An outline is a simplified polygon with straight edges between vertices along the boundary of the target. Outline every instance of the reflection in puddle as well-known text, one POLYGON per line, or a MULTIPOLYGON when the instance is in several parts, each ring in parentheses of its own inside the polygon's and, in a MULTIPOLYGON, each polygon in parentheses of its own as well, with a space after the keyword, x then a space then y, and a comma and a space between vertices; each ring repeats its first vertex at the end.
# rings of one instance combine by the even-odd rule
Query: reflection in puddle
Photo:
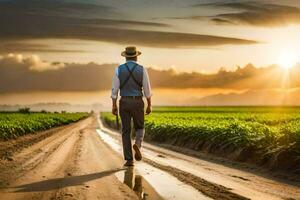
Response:
POLYGON ((140 200, 161 200, 163 199, 151 185, 144 179, 142 175, 138 174, 138 172, 133 168, 135 167, 128 167, 130 168, 126 168, 126 170, 117 172, 116 175, 119 180, 120 181, 127 185, 128 187, 134 191, 140 200))
POLYGON ((144 192, 144 189, 142 183, 143 183, 143 179, 142 176, 138 175, 137 176, 134 172, 134 168, 132 167, 130 167, 126 169, 124 175, 124 180, 123 182, 136 193, 140 200, 146 200, 146 198, 148 194, 144 192))

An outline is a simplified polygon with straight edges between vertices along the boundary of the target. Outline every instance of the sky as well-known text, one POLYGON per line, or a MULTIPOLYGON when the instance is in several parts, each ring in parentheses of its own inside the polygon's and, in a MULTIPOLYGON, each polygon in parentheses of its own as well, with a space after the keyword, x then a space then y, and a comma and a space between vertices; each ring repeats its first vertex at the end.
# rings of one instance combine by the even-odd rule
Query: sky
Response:
MULTIPOLYGON (((145 67, 150 68, 154 86, 163 99, 172 90, 188 88, 198 90, 195 96, 189 96, 189 99, 199 98, 206 94, 211 95, 211 91, 228 93, 234 91, 239 92, 253 89, 270 88, 262 85, 261 80, 271 82, 272 88, 277 89, 282 87, 282 77, 270 80, 262 78, 253 87, 248 79, 258 78, 261 73, 261 68, 265 69, 268 73, 274 71, 273 65, 279 64, 282 56, 288 57, 292 53, 294 62, 298 62, 300 57, 300 0, 262 0, 258 1, 248 0, 244 1, 232 0, 225 1, 215 0, 154 0, 150 1, 144 0, 80 0, 0 0, 0 84, 0 95, 4 98, 0 103, 17 102, 15 96, 9 98, 9 94, 22 94, 36 92, 88 92, 107 91, 110 86, 111 76, 114 68, 124 61, 120 54, 126 46, 135 45, 142 53, 138 61, 145 67), (179 84, 174 87, 173 80, 182 80, 179 84), (171 89, 164 92, 160 89, 171 89), (208 92, 198 92, 204 89, 208 92), (161 81, 166 77, 170 79, 161 81)), ((294 87, 298 87, 297 74, 290 83, 294 87)), ((37 98, 36 101, 48 101, 44 98, 37 98)))
POLYGON ((259 67, 273 64, 284 49, 300 51, 300 40, 298 36, 300 29, 300 1, 248 1, 188 0, 184 1, 176 0, 153 1, 139 0, 115 1, 104 0, 98 1, 26 0, 28 1, 18 0, 13 1, 1 0, 0 5, 1 44, 0 49, 1 53, 21 53, 26 55, 37 54, 43 59, 50 61, 71 62, 78 62, 119 63, 123 61, 120 53, 126 45, 136 45, 144 54, 139 58, 145 66, 161 68, 173 68, 183 71, 189 71, 216 72, 220 66, 233 69, 238 65, 245 65, 251 62, 259 67))

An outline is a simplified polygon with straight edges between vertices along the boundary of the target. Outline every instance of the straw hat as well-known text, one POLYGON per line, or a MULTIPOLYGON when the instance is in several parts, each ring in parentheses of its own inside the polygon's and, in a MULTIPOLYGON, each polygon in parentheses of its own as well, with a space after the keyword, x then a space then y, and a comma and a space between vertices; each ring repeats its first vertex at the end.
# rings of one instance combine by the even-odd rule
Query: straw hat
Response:
POLYGON ((134 57, 141 55, 141 52, 136 50, 136 47, 132 46, 128 46, 130 47, 126 47, 125 50, 126 51, 124 51, 120 54, 124 57, 129 57, 127 58, 134 57))

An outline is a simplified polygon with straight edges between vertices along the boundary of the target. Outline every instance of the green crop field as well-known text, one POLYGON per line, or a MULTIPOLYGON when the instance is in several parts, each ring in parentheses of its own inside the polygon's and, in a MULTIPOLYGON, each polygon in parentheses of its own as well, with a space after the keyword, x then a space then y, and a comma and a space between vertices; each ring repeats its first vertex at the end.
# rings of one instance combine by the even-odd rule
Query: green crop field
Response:
POLYGON ((61 125, 68 124, 72 122, 75 122, 79 120, 88 116, 88 113, 31 113, 27 114, 15 113, 0 113, 0 139, 3 140, 11 139, 29 133, 33 133, 37 131, 40 131, 52 128, 61 125))
MULTIPOLYGON (((157 107, 152 114, 146 117, 146 132, 145 139, 151 141, 190 148, 196 150, 200 150, 204 148, 209 149, 209 151, 219 150, 230 151, 238 151, 251 152, 253 157, 259 155, 262 160, 266 158, 277 158, 281 155, 287 159, 291 159, 298 162, 300 159, 300 108, 296 107, 197 107, 157 107)), ((102 118, 109 126, 115 126, 115 117, 109 113, 101 113, 102 118)))

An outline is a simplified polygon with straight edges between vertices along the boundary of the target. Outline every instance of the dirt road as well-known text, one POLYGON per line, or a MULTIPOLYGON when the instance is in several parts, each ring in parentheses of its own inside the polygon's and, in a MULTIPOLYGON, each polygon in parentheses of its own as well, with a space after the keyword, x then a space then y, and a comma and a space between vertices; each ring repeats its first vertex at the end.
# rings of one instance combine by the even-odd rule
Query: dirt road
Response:
POLYGON ((49 136, 44 139, 9 156, 9 159, 1 159, 0 166, 0 177, 1 182, 0 199, 104 199, 196 199, 300 199, 299 186, 297 182, 289 184, 277 181, 212 162, 198 159, 148 144, 144 145, 143 151, 145 158, 143 162, 136 163, 135 168, 122 168, 123 164, 119 134, 103 127, 97 116, 93 116, 80 122, 57 129, 49 136))

